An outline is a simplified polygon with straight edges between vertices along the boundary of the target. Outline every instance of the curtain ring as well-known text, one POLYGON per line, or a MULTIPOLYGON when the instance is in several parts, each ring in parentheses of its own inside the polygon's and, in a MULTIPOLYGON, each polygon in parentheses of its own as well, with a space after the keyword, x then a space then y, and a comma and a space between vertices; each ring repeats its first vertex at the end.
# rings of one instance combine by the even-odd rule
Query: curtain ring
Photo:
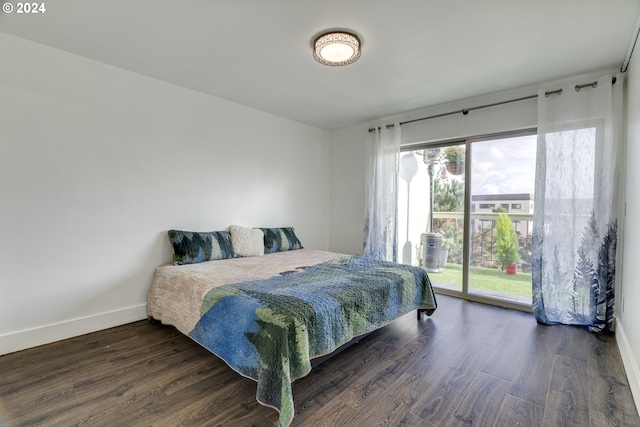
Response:
POLYGON ((597 81, 592 82, 594 83, 590 83, 582 85, 576 85, 575 88, 576 91, 579 92, 581 88, 587 87, 590 86, 593 88, 597 88, 598 84, 597 81))
POLYGON ((562 95, 563 91, 563 89, 557 89, 559 90, 549 91, 545 92, 545 97, 549 97, 552 94, 562 95))

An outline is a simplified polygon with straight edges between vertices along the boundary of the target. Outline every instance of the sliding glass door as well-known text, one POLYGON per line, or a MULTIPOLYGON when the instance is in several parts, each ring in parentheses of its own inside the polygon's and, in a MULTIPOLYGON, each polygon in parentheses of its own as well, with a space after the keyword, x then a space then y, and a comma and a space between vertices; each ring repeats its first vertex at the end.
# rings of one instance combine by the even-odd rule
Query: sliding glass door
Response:
POLYGON ((421 266, 426 269, 433 284, 439 291, 485 301, 498 301, 502 304, 531 307, 531 236, 534 205, 533 196, 535 176, 536 138, 534 130, 529 131, 416 146, 401 152, 400 167, 398 229, 398 248, 402 248, 401 262, 421 266))

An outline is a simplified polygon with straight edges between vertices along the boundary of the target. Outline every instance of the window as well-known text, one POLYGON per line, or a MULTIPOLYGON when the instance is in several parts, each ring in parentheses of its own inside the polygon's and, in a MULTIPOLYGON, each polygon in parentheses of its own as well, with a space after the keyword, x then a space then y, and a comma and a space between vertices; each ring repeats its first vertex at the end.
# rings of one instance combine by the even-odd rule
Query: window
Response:
POLYGON ((502 305, 525 307, 531 305, 531 241, 533 209, 522 211, 523 202, 515 202, 524 194, 533 194, 534 188, 537 139, 535 128, 526 131, 469 139, 464 141, 442 142, 409 147, 402 150, 400 164, 418 164, 418 171, 412 175, 400 173, 398 193, 398 249, 402 248, 402 262, 421 266, 426 269, 435 288, 443 292, 483 301, 496 300, 502 305), (505 250, 497 250, 500 233, 508 233, 512 243, 511 257, 503 257, 505 250), (517 268, 517 274, 506 274, 507 266, 510 271, 517 268), (507 215, 501 219, 501 227, 496 226, 501 215, 507 215))

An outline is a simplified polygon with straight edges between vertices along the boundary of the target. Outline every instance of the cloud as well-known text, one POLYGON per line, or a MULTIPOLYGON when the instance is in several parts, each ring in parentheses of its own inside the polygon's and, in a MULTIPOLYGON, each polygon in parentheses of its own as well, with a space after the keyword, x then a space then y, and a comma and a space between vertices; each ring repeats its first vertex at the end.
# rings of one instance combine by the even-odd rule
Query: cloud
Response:
POLYGON ((504 158, 506 156, 505 155, 501 149, 494 144, 490 146, 490 153, 492 158, 496 160, 500 160, 504 158))
POLYGON ((489 183, 486 183, 484 186, 482 194, 499 194, 500 188, 498 185, 489 183))
POLYGON ((473 144, 471 170, 472 194, 498 194, 533 193, 535 185, 535 169, 537 136, 530 136, 478 142, 473 144))

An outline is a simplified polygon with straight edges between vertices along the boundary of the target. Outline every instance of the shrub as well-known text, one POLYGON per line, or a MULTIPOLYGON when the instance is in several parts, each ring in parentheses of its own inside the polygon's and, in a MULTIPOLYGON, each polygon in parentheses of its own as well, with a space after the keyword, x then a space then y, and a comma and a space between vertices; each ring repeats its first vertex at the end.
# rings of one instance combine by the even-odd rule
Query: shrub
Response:
POLYGON ((519 248, 519 242, 514 228, 510 218, 506 213, 500 213, 495 224, 496 228, 495 241, 497 258, 501 265, 512 265, 520 259, 519 248))

